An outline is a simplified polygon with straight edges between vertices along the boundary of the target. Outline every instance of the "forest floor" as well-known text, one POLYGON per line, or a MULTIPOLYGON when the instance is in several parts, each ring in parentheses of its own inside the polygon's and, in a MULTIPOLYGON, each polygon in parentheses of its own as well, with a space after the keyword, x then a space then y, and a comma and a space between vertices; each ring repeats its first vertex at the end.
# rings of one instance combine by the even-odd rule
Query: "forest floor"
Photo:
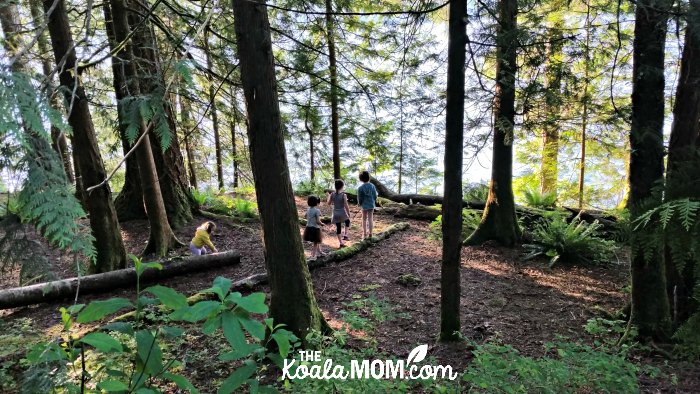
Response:
MULTIPOLYGON (((545 354, 544 344, 563 336, 573 341, 592 342, 592 337, 582 329, 589 319, 601 316, 601 311, 614 312, 625 306, 628 299, 628 266, 618 263, 603 267, 547 267, 544 262, 521 262, 521 248, 508 249, 487 245, 463 249, 461 271, 462 305, 462 333, 465 338, 481 343, 496 338, 516 348, 524 355, 538 357, 545 354)), ((319 306, 333 327, 341 327, 351 305, 355 302, 355 317, 369 318, 369 307, 379 307, 386 318, 374 322, 368 334, 361 329, 351 330, 348 345, 359 349, 366 347, 368 335, 378 351, 404 359, 416 345, 429 344, 429 355, 461 372, 471 362, 472 350, 467 344, 443 345, 436 343, 440 317, 440 242, 429 238, 429 223, 409 220, 410 228, 395 234, 375 246, 348 259, 312 271, 312 277, 319 306), (406 273, 420 279, 419 285, 407 286, 397 283, 397 278, 406 273), (357 300, 367 300, 367 310, 357 306, 357 300)), ((161 283, 188 295, 209 287, 216 276, 224 276, 236 280, 265 270, 259 222, 252 222, 241 226, 219 221, 213 240, 219 250, 238 250, 241 255, 241 263, 230 267, 165 280, 161 283)), ((30 336, 40 332, 55 337, 60 331, 60 316, 58 308, 72 301, 62 301, 0 312, 0 329, 30 336)), ((676 374, 678 382, 672 386, 670 376, 654 379, 642 377, 640 382, 645 392, 700 392, 700 367, 676 362, 666 365, 663 358, 639 353, 635 361, 653 365, 676 374)), ((128 251, 138 255, 148 236, 148 224, 144 220, 122 223, 122 232, 128 251)), ((210 392, 212 382, 227 377, 227 372, 212 368, 193 372, 191 379, 204 392, 210 392)), ((101 294, 81 296, 80 303, 111 297, 133 298, 134 289, 123 289, 101 294)), ((207 219, 199 217, 176 232, 181 241, 188 243, 196 227, 207 219)), ((324 251, 328 252, 338 247, 334 226, 324 228, 324 251)), ((353 205, 349 244, 359 240, 360 215, 353 205)), ((191 352, 216 351, 216 344, 195 340, 188 345, 191 352)), ((400 220, 380 214, 375 216, 376 232, 400 220)), ((74 276, 74 270, 70 261, 55 266, 58 277, 74 276)), ((17 275, 8 275, 0 280, 0 289, 16 285, 17 275)), ((306 209, 305 201, 297 199, 300 217, 306 209)), ((0 351, 0 366, 8 355, 0 351)), ((331 214, 325 204, 321 208, 324 214, 331 214)), ((188 250, 184 247, 176 252, 186 254, 188 250)), ((306 254, 309 255, 310 245, 305 243, 306 254)))

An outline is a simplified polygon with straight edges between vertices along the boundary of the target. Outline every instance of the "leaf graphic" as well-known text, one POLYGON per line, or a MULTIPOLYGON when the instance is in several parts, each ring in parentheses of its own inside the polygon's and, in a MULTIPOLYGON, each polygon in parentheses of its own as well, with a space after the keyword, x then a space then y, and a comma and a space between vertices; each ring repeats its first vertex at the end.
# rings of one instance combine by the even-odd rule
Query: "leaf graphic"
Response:
POLYGON ((418 363, 422 361, 426 358, 427 354, 428 346, 427 344, 423 344, 418 346, 411 351, 408 356, 407 360, 407 364, 416 363, 418 363))

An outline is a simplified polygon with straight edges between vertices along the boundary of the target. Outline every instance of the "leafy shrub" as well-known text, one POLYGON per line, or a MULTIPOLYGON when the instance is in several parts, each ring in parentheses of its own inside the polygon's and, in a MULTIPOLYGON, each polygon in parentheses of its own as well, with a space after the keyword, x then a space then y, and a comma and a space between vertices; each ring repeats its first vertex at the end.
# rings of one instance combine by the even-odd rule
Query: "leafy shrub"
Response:
POLYGON ((555 192, 543 193, 537 190, 532 188, 524 189, 523 195, 526 205, 536 208, 551 208, 555 206, 557 200, 557 196, 555 192))
MULTIPOLYGON (((656 252, 666 250, 677 270, 694 284, 691 295, 695 298, 695 306, 700 300, 700 247, 700 201, 685 198, 668 201, 644 213, 632 223, 635 230, 633 248, 633 253, 642 253, 647 261, 654 258, 656 252)), ((673 338, 678 342, 675 351, 685 358, 694 359, 700 358, 700 310, 696 308, 690 318, 679 327, 673 338)))
POLYGON ((612 354, 596 350, 586 345, 574 343, 545 344, 546 353, 556 355, 536 359, 524 356, 511 346, 492 342, 484 345, 475 345, 474 360, 463 376, 463 380, 472 386, 470 392, 499 393, 569 393, 592 392, 639 392, 637 376, 641 369, 627 360, 624 354, 612 354))
POLYGON ((295 191, 295 195, 305 197, 310 195, 323 196, 325 193, 325 188, 320 185, 314 181, 302 181, 297 184, 295 191))
POLYGON ((200 207, 206 204, 208 199, 213 195, 208 191, 206 190, 204 191, 199 191, 198 189, 192 188, 191 187, 190 191, 193 198, 197 204, 200 207))
MULTIPOLYGON (((52 392, 58 388, 67 392, 83 392, 83 386, 91 392, 96 389, 100 392, 138 392, 159 393, 167 385, 176 385, 180 391, 194 393, 199 392, 184 375, 179 374, 184 364, 168 351, 173 342, 184 336, 186 329, 176 324, 181 322, 199 324, 203 333, 209 336, 221 330, 232 351, 222 350, 218 360, 229 361, 245 360, 221 384, 218 393, 231 393, 247 383, 250 391, 257 391, 260 384, 254 375, 261 364, 267 360, 280 364, 298 344, 298 338, 268 318, 261 322, 253 318, 253 314, 268 313, 264 293, 255 293, 245 296, 231 291, 232 281, 218 276, 210 288, 199 293, 212 295, 214 299, 206 299, 189 305, 187 297, 171 288, 157 285, 141 291, 137 282, 137 299, 135 303, 125 298, 117 298, 95 301, 87 305, 80 304, 60 309, 62 322, 67 338, 76 338, 62 344, 52 342, 37 344, 26 355, 30 366, 25 375, 23 392, 52 392), (135 308, 135 322, 114 322, 78 338, 71 332, 75 323, 92 323, 120 310, 135 308), (161 316, 156 327, 146 327, 141 319, 147 306, 158 307, 161 316), (272 353, 267 351, 269 342, 275 342, 277 350, 272 353), (77 366, 82 366, 82 373, 72 373, 77 366), (253 338, 251 343, 246 336, 253 338)), ((143 263, 133 256, 138 279, 145 270, 163 268, 157 263, 143 263)))
POLYGON ((246 199, 238 198, 233 198, 232 211, 233 215, 242 218, 247 218, 249 219, 257 217, 257 203, 246 199))
POLYGON ((203 205, 203 209, 218 214, 231 216, 244 221, 258 217, 257 216, 257 203, 243 198, 235 198, 225 195, 215 195, 208 192, 203 193, 205 202, 203 205))
POLYGON ((478 183, 469 183, 463 186, 463 199, 467 201, 478 201, 483 202, 487 200, 489 191, 489 187, 488 184, 478 183))
POLYGON ((611 256, 615 249, 614 241, 602 239, 598 236, 598 232, 603 226, 596 221, 590 224, 577 217, 568 224, 563 215, 555 215, 548 218, 543 218, 534 224, 531 233, 533 243, 524 245, 530 252, 524 259, 529 260, 539 256, 545 256, 550 257, 550 267, 558 262, 596 264, 606 262, 611 256))
MULTIPOLYGON (((464 209, 462 213, 462 218, 463 222, 462 229, 462 239, 466 239, 478 226, 481 220, 481 216, 476 210, 464 209)), ((429 235, 429 239, 442 240, 442 215, 439 215, 434 221, 430 223, 429 228, 430 230, 429 235)))

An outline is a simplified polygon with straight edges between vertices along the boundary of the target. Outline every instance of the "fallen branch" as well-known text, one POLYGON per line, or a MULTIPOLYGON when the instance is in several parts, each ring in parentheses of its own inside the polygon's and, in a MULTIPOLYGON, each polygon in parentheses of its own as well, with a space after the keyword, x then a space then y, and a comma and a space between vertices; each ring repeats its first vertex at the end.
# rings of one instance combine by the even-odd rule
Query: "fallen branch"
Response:
MULTIPOLYGON (((63 298, 74 297, 79 288, 80 295, 107 291, 122 287, 133 287, 136 283, 136 272, 134 268, 129 268, 103 273, 37 284, 29 286, 8 289, 0 291, 0 309, 5 309, 52 301, 63 298)), ((141 276, 141 282, 152 282, 164 278, 181 275, 191 272, 211 269, 240 263, 240 255, 234 251, 220 253, 202 256, 179 257, 163 262, 163 270, 150 269, 145 271, 141 276)))

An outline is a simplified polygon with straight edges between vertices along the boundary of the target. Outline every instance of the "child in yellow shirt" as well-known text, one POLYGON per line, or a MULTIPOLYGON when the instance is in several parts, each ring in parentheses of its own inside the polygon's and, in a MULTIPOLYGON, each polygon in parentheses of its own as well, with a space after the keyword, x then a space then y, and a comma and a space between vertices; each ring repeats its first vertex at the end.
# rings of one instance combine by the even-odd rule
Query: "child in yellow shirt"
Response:
POLYGON ((217 226, 212 222, 209 221, 204 223, 196 229, 195 235, 190 244, 190 250, 194 256, 204 255, 210 253, 217 253, 218 251, 211 241, 210 239, 210 235, 214 230, 217 226))

